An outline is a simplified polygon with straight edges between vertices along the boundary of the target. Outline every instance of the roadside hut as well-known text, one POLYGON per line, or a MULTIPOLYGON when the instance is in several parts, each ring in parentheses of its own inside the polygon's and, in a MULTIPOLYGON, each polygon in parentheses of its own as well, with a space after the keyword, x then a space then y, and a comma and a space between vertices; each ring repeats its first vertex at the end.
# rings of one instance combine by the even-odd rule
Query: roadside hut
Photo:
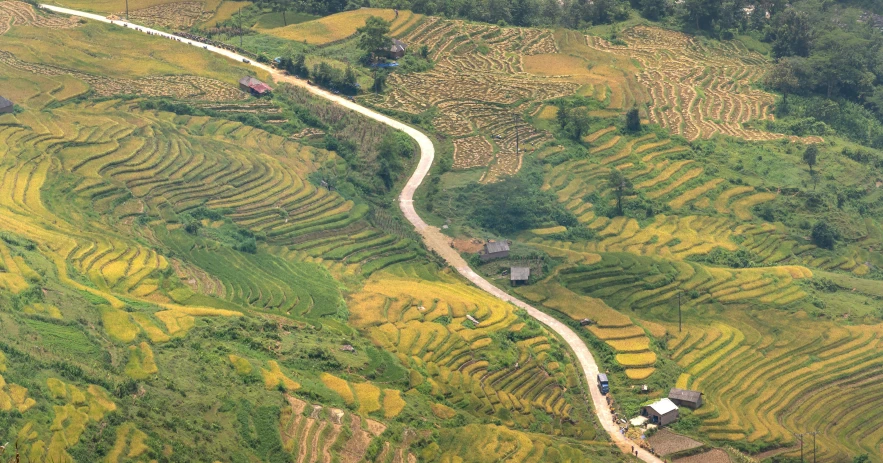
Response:
POLYGON ((273 89, 266 84, 255 78, 247 75, 239 80, 239 85, 241 90, 252 94, 255 96, 262 96, 271 92, 273 89))
POLYGON ((697 391, 680 389, 678 388, 671 388, 668 398, 677 405, 693 409, 696 409, 702 406, 702 393, 697 391))
POLYGON ((496 241, 492 242, 487 242, 484 247, 483 251, 480 255, 480 259, 485 262, 494 259, 505 258, 509 256, 509 244, 505 241, 496 241))
POLYGON ((14 104, 9 100, 1 96, 0 97, 0 114, 9 114, 14 112, 14 104))
POLYGON ((510 267, 510 283, 514 286, 525 284, 529 281, 530 273, 530 267, 510 267))
POLYGON ((641 415, 647 417, 651 423, 660 426, 665 426, 678 420, 678 408, 676 404, 666 397, 654 403, 646 406, 645 405, 642 409, 641 415))
POLYGON ((407 47, 405 43, 397 39, 393 39, 393 42, 389 49, 388 54, 389 58, 394 59, 401 59, 405 54, 407 47))

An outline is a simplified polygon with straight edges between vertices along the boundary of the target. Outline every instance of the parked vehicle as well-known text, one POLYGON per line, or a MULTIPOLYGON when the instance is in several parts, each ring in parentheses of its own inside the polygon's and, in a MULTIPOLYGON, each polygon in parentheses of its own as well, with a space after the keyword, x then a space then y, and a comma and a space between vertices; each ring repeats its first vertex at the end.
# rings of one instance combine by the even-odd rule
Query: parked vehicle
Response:
POLYGON ((597 379, 599 391, 603 394, 607 394, 609 391, 609 384, 608 379, 606 374, 598 374, 597 379))
POLYGON ((250 60, 249 60, 245 58, 243 58, 242 61, 244 63, 250 63, 250 60))

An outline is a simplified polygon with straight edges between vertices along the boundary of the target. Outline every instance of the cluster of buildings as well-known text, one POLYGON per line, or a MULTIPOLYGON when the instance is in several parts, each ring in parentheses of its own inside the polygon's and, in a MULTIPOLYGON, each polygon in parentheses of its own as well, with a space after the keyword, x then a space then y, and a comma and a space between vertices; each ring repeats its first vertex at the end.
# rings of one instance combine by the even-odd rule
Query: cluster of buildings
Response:
POLYGON ((641 416, 647 419, 648 423, 658 426, 665 426, 674 422, 679 418, 678 407, 686 407, 694 410, 702 406, 702 393, 697 391, 688 390, 676 388, 672 388, 668 397, 643 407, 641 412, 641 416))

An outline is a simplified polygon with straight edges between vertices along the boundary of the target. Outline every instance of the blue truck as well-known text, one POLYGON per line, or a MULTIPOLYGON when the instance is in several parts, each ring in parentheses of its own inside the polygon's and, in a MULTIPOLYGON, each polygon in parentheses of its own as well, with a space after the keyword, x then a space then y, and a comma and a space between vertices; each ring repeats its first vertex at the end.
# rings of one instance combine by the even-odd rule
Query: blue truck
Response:
POLYGON ((608 379, 606 374, 598 374, 597 376, 598 388, 602 394, 607 394, 609 391, 609 386, 608 379))

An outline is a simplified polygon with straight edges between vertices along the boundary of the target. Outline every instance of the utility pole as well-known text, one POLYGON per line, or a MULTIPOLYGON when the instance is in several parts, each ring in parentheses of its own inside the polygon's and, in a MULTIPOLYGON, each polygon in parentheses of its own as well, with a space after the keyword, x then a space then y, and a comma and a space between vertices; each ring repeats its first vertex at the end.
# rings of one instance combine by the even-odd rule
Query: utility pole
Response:
POLYGON ((519 153, 519 149, 520 139, 518 121, 518 114, 513 114, 514 118, 516 133, 516 157, 519 153))
POLYGON ((126 20, 128 23, 129 19, 129 13, 128 0, 126 0, 126 20))
POLYGON ((239 22, 239 26, 240 44, 240 48, 241 50, 243 46, 242 39, 242 25, 241 12, 241 8, 240 6, 238 10, 239 22))
POLYGON ((816 436, 819 432, 817 430, 810 433, 808 434, 812 434, 813 438, 813 463, 816 463, 816 436))
POLYGON ((800 459, 801 463, 804 463, 804 456, 803 439, 804 433, 793 433, 800 441, 800 459))

